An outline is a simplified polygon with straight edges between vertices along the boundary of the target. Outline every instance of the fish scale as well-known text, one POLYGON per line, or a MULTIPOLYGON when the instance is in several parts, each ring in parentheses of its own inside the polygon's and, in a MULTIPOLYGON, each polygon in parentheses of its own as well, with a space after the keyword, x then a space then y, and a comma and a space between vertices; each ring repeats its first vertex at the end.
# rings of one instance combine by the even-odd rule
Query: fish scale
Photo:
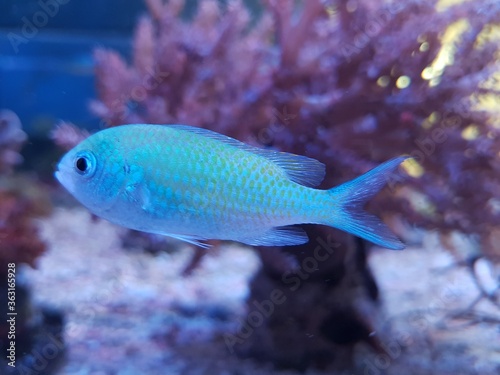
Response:
POLYGON ((202 246, 202 240, 213 238, 238 241, 252 245, 274 246, 295 245, 309 241, 305 232, 293 224, 308 223, 327 225, 347 231, 385 247, 399 249, 405 247, 378 219, 361 210, 364 203, 383 187, 388 176, 406 157, 395 158, 354 180, 328 190, 315 189, 324 176, 324 164, 306 157, 253 147, 223 135, 203 129, 179 125, 168 126, 136 124, 115 127, 96 133, 68 152, 59 162, 56 177, 75 197, 95 214, 115 223, 130 228, 174 237, 202 246))
MULTIPOLYGON (((291 193, 292 199, 286 200, 275 198, 286 196, 286 191, 302 188, 288 179, 278 180, 270 178, 270 171, 275 170, 275 164, 263 163, 262 157, 251 153, 241 151, 239 155, 234 156, 234 150, 224 147, 214 140, 199 137, 187 137, 183 134, 169 134, 170 142, 177 142, 183 146, 172 150, 172 158, 183 160, 182 167, 184 171, 177 171, 178 175, 184 177, 179 180, 175 195, 183 205, 185 218, 180 218, 184 227, 192 222, 196 222, 198 232, 207 234, 214 231, 229 231, 238 223, 249 227, 262 226, 262 223, 268 224, 274 220, 277 225, 286 225, 294 222, 291 210, 301 206, 300 201, 309 199, 303 195, 291 193), (210 185, 210 181, 214 183, 215 189, 210 192, 205 187, 210 185), (235 166, 234 157, 238 158, 235 166), (205 204, 199 205, 202 200, 205 204)), ((158 216, 165 216, 169 207, 160 204, 161 209, 154 214, 158 216)), ((166 162, 163 157, 154 162, 157 168, 165 167, 166 162)), ((159 184, 168 184, 168 172, 159 184)), ((154 176, 146 177, 146 181, 154 181, 154 176)), ((149 189, 154 193, 151 185, 149 189)), ((308 192, 305 188, 302 193, 308 192)))

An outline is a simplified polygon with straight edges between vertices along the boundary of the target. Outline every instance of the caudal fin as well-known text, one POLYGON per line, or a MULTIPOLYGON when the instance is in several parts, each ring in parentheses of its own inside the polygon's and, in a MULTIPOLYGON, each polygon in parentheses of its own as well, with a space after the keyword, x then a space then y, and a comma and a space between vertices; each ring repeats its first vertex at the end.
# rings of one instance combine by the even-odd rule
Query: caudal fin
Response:
POLYGON ((398 250, 405 248, 405 246, 379 218, 364 211, 363 208, 367 201, 380 191, 383 186, 387 183, 390 175, 402 162, 408 158, 403 156, 392 159, 375 168, 355 179, 329 190, 330 193, 335 201, 334 206, 336 209, 332 216, 331 221, 326 224, 348 232, 372 242, 380 246, 391 249, 398 250))

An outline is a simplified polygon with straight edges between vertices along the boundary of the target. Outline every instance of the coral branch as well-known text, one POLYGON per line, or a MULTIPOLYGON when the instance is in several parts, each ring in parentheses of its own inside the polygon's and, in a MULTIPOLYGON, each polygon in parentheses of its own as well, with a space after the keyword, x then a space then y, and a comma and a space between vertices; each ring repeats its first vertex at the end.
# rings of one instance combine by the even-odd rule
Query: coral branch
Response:
POLYGON ((3 109, 5 110, 0 110, 0 173, 11 171, 12 167, 18 164, 22 161, 22 157, 20 156, 19 152, 26 139, 26 134, 22 131, 21 123, 18 117, 13 111, 3 109))

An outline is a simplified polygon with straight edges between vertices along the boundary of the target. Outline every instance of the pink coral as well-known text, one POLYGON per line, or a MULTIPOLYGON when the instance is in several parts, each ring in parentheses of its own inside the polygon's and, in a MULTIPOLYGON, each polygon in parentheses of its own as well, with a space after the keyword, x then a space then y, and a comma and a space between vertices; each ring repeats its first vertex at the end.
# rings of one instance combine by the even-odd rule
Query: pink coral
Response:
POLYGON ((0 172, 6 172, 11 170, 13 166, 17 165, 22 161, 22 157, 20 156, 19 152, 26 139, 26 135, 22 129, 20 120, 14 112, 5 109, 0 111, 0 172))
POLYGON ((14 263, 19 264, 24 263, 34 267, 35 261, 45 250, 45 245, 39 237, 37 229, 32 220, 34 215, 37 211, 36 205, 25 197, 21 197, 16 193, 0 190, 0 265, 2 272, 6 272, 8 263, 14 263))
POLYGON ((38 199, 43 194, 39 194, 34 198, 32 192, 27 192, 28 188, 20 187, 33 182, 21 181, 10 175, 14 166, 23 160, 19 152, 28 137, 22 129, 20 118, 15 113, 9 110, 0 110, 0 117, 0 277, 8 272, 7 263, 24 263, 34 266, 36 258, 45 251, 45 245, 39 237, 37 229, 32 218, 46 213, 45 201, 38 199))
POLYGON ((80 129, 73 124, 68 122, 61 121, 52 131, 50 135, 51 139, 61 148, 65 150, 69 150, 75 146, 83 140, 89 136, 88 131, 80 129))

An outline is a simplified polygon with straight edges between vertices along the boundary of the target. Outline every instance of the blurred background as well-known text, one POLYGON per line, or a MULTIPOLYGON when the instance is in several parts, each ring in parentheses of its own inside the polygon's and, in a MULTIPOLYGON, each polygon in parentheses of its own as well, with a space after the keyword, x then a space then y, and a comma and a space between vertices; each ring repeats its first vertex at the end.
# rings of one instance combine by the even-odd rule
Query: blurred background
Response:
POLYGON ((446 1, 310 0, 183 1, 179 0, 88 1, 66 0, 3 0, 0 4, 0 300, 0 374, 418 374, 500 374, 500 260, 499 237, 500 201, 499 82, 500 74, 500 3, 495 0, 446 1), (52 174, 59 157, 93 131, 128 123, 179 123, 211 129, 257 146, 306 155, 327 164, 327 176, 320 188, 328 188, 358 176, 391 157, 409 153, 413 158, 388 180, 388 185, 367 207, 385 220, 409 247, 400 253, 379 248, 346 234, 323 226, 304 226, 311 240, 305 245, 282 248, 251 248, 215 240, 208 251, 161 237, 125 230, 93 216, 57 184, 52 174), (13 269, 15 273, 15 330, 8 316, 13 269))

